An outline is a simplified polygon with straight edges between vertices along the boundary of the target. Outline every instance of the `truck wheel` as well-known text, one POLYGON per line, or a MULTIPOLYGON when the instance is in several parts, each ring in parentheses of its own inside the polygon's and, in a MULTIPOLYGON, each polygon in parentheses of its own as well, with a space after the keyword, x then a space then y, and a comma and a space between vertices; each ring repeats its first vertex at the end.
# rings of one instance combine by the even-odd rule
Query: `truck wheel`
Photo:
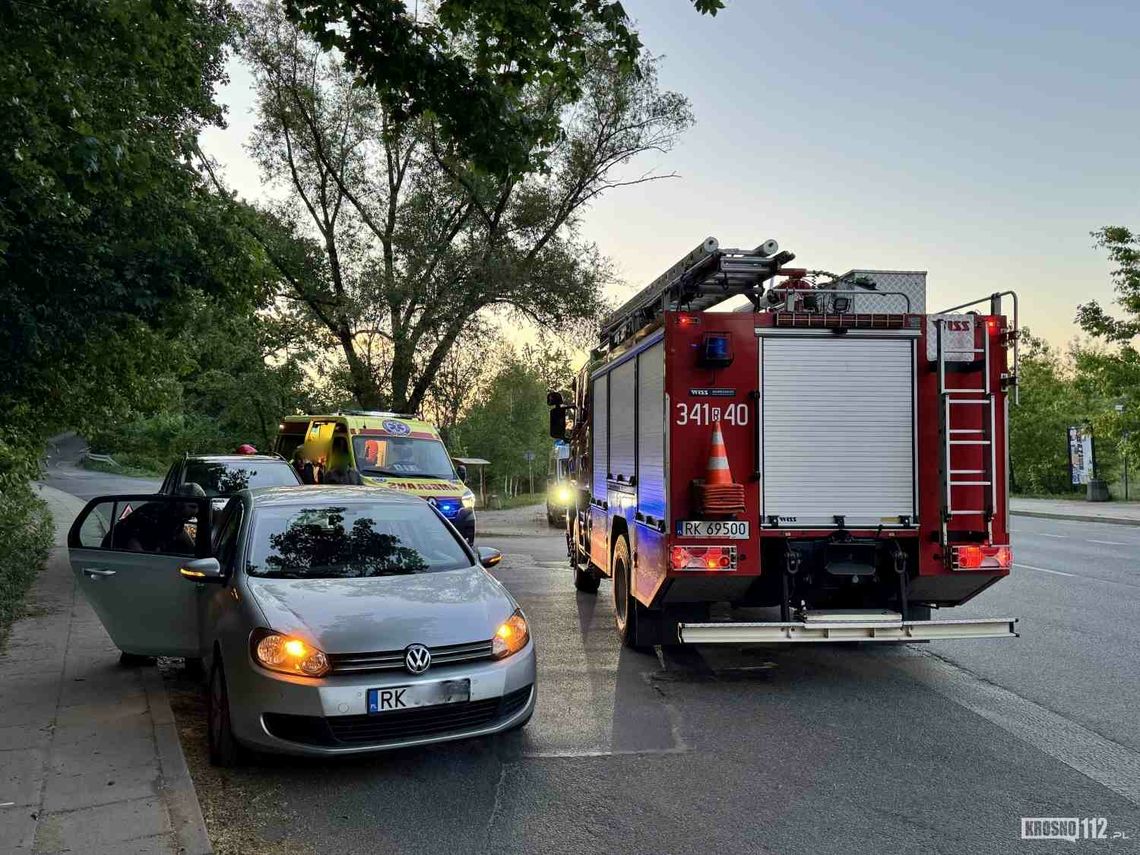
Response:
MULTIPOLYGON (((615 545, 612 561, 612 571, 615 623, 623 646, 640 652, 651 653, 653 648, 639 639, 639 623, 648 620, 647 611, 631 594, 631 568, 630 551, 627 539, 622 535, 615 545)), ((644 638, 646 633, 642 632, 640 637, 644 638)))
POLYGON ((596 594, 599 588, 601 579, 599 575, 590 569, 588 556, 584 561, 579 551, 576 536, 570 543, 570 559, 575 590, 590 594, 596 594))

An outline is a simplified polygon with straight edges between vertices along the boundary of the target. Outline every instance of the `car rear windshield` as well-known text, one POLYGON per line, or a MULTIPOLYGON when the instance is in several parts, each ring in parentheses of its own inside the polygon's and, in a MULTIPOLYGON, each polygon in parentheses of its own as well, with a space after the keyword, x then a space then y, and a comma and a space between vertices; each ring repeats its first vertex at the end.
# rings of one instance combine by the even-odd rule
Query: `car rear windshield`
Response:
POLYGON ((295 486, 300 482, 288 462, 271 460, 245 464, 219 462, 191 461, 186 464, 182 483, 199 483, 209 498, 228 497, 243 489, 277 486, 295 486))
POLYGON ((247 571, 252 576, 272 578, 355 578, 414 574, 458 569, 472 565, 472 560, 453 534, 426 504, 346 503, 342 504, 312 504, 261 508, 256 511, 247 571))
POLYGON ((358 468, 362 473, 392 477, 432 477, 447 480, 456 479, 455 471, 445 446, 439 440, 408 437, 382 436, 358 436, 353 437, 354 453, 358 468))

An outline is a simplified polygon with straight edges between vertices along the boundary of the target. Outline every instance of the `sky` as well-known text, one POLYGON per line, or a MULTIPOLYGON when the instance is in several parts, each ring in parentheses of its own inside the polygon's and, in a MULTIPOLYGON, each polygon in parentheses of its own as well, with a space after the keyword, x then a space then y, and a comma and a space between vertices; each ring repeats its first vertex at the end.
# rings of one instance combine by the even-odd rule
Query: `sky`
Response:
MULTIPOLYGON (((851 269, 928 270, 928 311, 1011 288, 1021 296, 1022 325, 1062 346, 1077 333, 1073 319, 1078 302, 1112 299, 1108 264, 1088 233, 1106 224, 1140 227, 1140 2, 898 2, 729 0, 717 17, 698 16, 688 0, 623 0, 648 50, 660 57, 660 85, 688 96, 697 122, 672 152, 631 164, 631 174, 652 167, 679 177, 615 191, 599 200, 584 216, 584 234, 615 262, 623 282, 610 291, 619 300, 637 291, 710 234, 724 246, 753 247, 769 237, 797 255, 796 265, 841 273, 851 269)), ((231 188, 254 200, 264 192, 260 175, 242 147, 253 124, 250 76, 236 61, 220 97, 229 109, 229 128, 208 130, 202 144, 222 165, 231 188)))

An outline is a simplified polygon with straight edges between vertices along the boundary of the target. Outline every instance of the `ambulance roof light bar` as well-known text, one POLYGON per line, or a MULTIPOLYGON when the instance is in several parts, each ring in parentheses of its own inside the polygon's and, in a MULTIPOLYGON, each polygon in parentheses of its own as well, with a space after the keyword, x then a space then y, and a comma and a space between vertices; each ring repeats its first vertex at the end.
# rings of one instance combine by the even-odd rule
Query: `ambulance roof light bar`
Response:
POLYGON ((708 237, 603 321, 601 332, 601 348, 606 351, 631 337, 640 329, 657 318, 665 310, 686 309, 692 311, 703 311, 739 294, 750 294, 758 300, 764 282, 776 276, 781 267, 795 258, 794 254, 780 250, 777 241, 769 239, 751 250, 721 248, 717 238, 708 237))

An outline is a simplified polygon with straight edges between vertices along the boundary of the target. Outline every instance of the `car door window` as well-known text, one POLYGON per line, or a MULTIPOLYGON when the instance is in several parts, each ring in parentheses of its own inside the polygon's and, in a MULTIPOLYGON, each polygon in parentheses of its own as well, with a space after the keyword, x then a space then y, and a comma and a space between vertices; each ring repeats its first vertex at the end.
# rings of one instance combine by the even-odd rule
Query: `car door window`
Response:
POLYGON ((207 526, 198 524, 209 514, 209 504, 201 500, 156 495, 123 497, 93 502, 76 522, 69 541, 71 546, 80 548, 180 556, 193 556, 202 553, 201 545, 207 526))
POLYGON ((236 555, 244 508, 240 501, 235 500, 229 505, 224 513, 213 549, 213 554, 217 557, 222 568, 227 572, 232 571, 236 555))

